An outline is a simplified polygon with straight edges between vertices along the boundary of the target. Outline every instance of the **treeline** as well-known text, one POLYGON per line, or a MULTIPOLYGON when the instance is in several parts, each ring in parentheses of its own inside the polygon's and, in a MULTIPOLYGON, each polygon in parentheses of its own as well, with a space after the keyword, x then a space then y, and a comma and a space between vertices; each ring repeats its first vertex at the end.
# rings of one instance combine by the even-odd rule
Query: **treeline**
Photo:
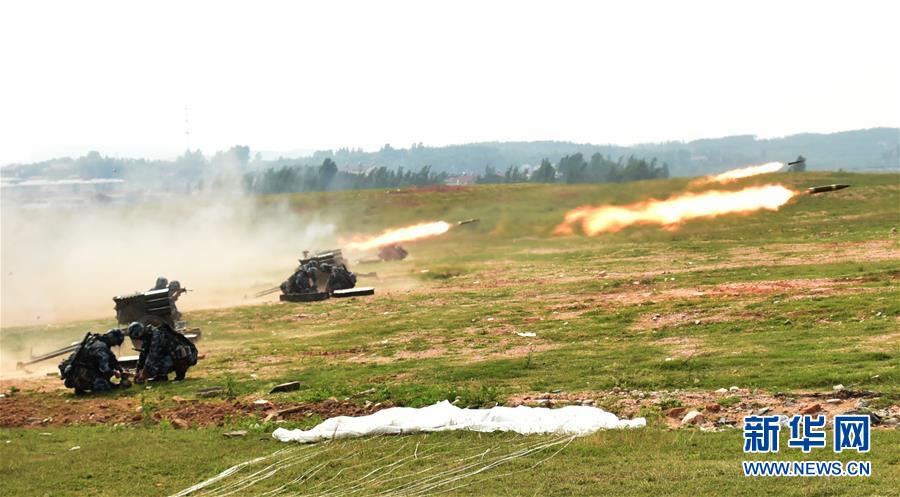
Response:
MULTIPOLYGON (((248 172, 243 175, 243 190, 250 194, 273 194, 312 191, 327 191, 378 188, 399 188, 443 184, 456 179, 443 172, 435 174, 428 165, 414 171, 401 167, 394 169, 383 166, 373 167, 364 172, 341 171, 333 160, 326 158, 320 166, 296 165, 284 165, 263 170, 248 172)), ((615 161, 596 153, 587 162, 581 153, 564 156, 555 167, 548 159, 543 159, 540 165, 532 170, 511 165, 503 174, 499 173, 491 166, 485 166, 485 174, 477 176, 475 183, 486 184, 533 182, 545 183, 592 183, 633 181, 669 177, 668 164, 657 165, 657 159, 647 160, 633 157, 621 158, 615 161)))
POLYGON ((802 134, 779 138, 760 139, 749 135, 679 142, 634 145, 629 147, 550 141, 526 142, 494 142, 432 147, 417 143, 407 149, 385 146, 374 152, 348 148, 316 152, 313 157, 265 159, 260 152, 252 153, 248 146, 235 146, 208 156, 197 150, 189 150, 171 160, 150 160, 103 156, 96 150, 78 158, 64 157, 35 163, 6 165, 2 169, 3 178, 14 182, 37 178, 48 180, 107 178, 121 179, 146 191, 196 191, 240 189, 242 177, 251 189, 304 191, 312 189, 387 188, 437 183, 453 175, 474 175, 483 170, 480 182, 557 181, 568 183, 589 182, 614 182, 657 177, 707 175, 742 166, 773 161, 786 161, 803 154, 811 170, 833 169, 883 171, 896 171, 900 166, 900 128, 875 128, 829 134, 802 134), (330 178, 319 178, 319 167, 328 159, 341 169, 370 167, 365 174, 337 173, 330 178), (633 157, 656 157, 663 165, 658 167, 654 161, 647 162, 633 157), (546 163, 555 164, 552 180, 546 163), (613 162, 610 157, 628 157, 613 162))
POLYGON ((341 166, 359 164, 413 167, 428 163, 435 171, 444 171, 454 174, 475 174, 489 165, 499 171, 510 165, 517 165, 521 168, 537 166, 543 157, 555 163, 567 156, 582 152, 586 157, 598 153, 606 157, 655 157, 668 164, 671 176, 699 176, 717 173, 737 167, 774 161, 786 161, 801 154, 809 158, 809 167, 814 170, 896 170, 900 164, 900 128, 875 128, 826 134, 807 133, 775 138, 760 138, 750 135, 732 136, 697 140, 639 144, 627 146, 551 141, 519 142, 494 142, 474 143, 436 147, 416 143, 407 148, 395 148, 388 144, 376 151, 367 152, 360 149, 347 148, 319 151, 313 155, 311 163, 318 164, 329 157, 341 166))
POLYGON ((669 165, 665 163, 658 167, 656 158, 649 161, 631 156, 626 159, 620 157, 616 162, 598 153, 592 155, 590 161, 586 161, 581 153, 563 156, 556 167, 546 158, 542 160, 540 165, 531 172, 512 165, 501 175, 492 166, 486 166, 484 175, 479 175, 475 182, 483 184, 533 182, 542 183, 551 183, 558 182, 571 184, 582 183, 599 183, 622 182, 662 178, 669 178, 669 165))
POLYGON ((356 174, 339 170, 335 162, 326 158, 320 166, 295 165, 269 169, 259 172, 246 173, 243 178, 243 185, 245 192, 255 194, 271 194, 310 191, 325 191, 378 188, 397 188, 443 184, 449 177, 447 173, 434 173, 429 166, 425 166, 417 171, 407 170, 403 168, 392 169, 382 166, 372 168, 363 173, 356 174))

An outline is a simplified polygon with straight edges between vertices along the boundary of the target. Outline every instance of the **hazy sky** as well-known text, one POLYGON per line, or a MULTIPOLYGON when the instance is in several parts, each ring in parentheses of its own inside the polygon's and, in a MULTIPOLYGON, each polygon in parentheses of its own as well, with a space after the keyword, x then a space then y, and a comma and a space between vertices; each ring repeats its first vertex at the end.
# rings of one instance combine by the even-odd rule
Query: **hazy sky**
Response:
POLYGON ((0 164, 96 149, 111 155, 175 156, 185 148, 185 106, 190 120, 190 146, 208 153, 240 143, 257 150, 321 149, 343 146, 377 148, 386 143, 403 148, 414 142, 436 145, 474 141, 550 139, 619 144, 740 134, 775 136, 805 131, 824 132, 879 126, 900 126, 900 12, 895 1, 782 1, 475 2, 451 1, 257 2, 71 1, 2 2, 0 9, 0 164))

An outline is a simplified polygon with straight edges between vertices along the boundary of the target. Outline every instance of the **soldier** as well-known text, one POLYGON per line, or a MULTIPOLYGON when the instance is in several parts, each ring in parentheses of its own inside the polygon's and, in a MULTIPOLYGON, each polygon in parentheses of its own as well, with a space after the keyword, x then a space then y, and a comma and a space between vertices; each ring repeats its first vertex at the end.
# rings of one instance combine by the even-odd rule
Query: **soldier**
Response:
POLYGON ((159 290, 167 288, 169 283, 167 279, 167 278, 161 276, 159 277, 158 277, 155 284, 150 290, 151 291, 159 290))
POLYGON ((169 373, 174 371, 176 375, 175 381, 183 380, 189 367, 196 364, 198 355, 196 347, 184 336, 174 331, 166 324, 158 326, 145 326, 141 323, 135 322, 128 326, 128 333, 135 345, 140 344, 140 353, 137 365, 136 382, 142 383, 146 380, 155 381, 167 381, 169 373))
POLYGON ((306 271, 310 282, 310 286, 311 292, 318 292, 318 275, 320 271, 319 263, 315 260, 310 260, 306 265, 306 271))
POLYGON ((176 303, 180 295, 188 291, 187 289, 182 287, 179 281, 175 280, 170 282, 167 278, 161 276, 158 277, 154 286, 148 291, 157 291, 159 290, 168 289, 168 295, 169 295, 173 321, 179 321, 183 315, 177 310, 176 303))
POLYGON ((304 266, 300 265, 295 271, 286 281, 281 284, 282 293, 291 294, 301 293, 303 283, 309 279, 306 276, 304 266))
POLYGON ((172 319, 177 322, 181 319, 182 315, 178 310, 176 306, 176 302, 182 293, 189 291, 181 286, 178 280, 172 280, 166 287, 168 288, 171 307, 172 319))
POLYGON ((282 292, 286 294, 308 293, 312 293, 316 292, 315 281, 316 270, 314 266, 310 265, 301 265, 290 278, 281 285, 282 292))
POLYGON ((67 388, 74 388, 76 395, 80 395, 90 391, 97 392, 110 390, 117 387, 127 387, 131 385, 111 348, 123 344, 124 335, 121 330, 112 329, 103 335, 95 334, 88 334, 82 343, 68 358, 59 364, 60 375, 67 388), (120 379, 119 383, 115 384, 110 381, 113 376, 120 379))
POLYGON ((329 275, 326 290, 330 294, 337 290, 341 290, 353 288, 356 283, 356 275, 348 271, 344 265, 335 265, 323 264, 322 271, 329 275))

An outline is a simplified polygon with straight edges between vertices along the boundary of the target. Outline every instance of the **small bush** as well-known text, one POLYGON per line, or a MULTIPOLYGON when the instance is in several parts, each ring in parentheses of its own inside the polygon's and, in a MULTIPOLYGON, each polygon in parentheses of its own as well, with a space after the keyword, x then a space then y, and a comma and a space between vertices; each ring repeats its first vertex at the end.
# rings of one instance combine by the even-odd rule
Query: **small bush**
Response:
POLYGON ((683 403, 677 399, 662 399, 659 404, 660 409, 664 411, 670 409, 678 407, 683 407, 683 403))
POLYGON ((718 404, 724 407, 730 407, 739 403, 742 399, 738 396, 730 396, 725 398, 717 400, 718 404))
POLYGON ((229 399, 237 397, 238 393, 237 392, 238 386, 236 381, 232 375, 228 374, 225 377, 224 395, 229 399))

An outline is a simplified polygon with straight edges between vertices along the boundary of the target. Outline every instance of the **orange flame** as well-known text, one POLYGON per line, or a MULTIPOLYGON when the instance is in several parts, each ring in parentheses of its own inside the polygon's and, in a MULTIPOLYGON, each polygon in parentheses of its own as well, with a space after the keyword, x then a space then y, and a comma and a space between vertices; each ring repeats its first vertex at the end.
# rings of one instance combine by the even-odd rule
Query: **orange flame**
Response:
POLYGON ((717 175, 706 178, 707 182, 729 183, 736 180, 761 174, 772 173, 779 171, 785 166, 780 162, 771 162, 762 165, 752 166, 730 170, 717 175))
POLYGON ((449 223, 442 221, 423 223, 384 231, 380 234, 375 236, 356 240, 346 244, 347 248, 353 249, 364 250, 371 249, 393 244, 421 239, 439 235, 447 232, 452 227, 449 223))
POLYGON ((682 222, 693 219, 714 217, 734 213, 749 213, 761 209, 776 210, 789 201, 797 193, 781 185, 765 185, 757 187, 750 187, 737 191, 723 191, 715 190, 698 193, 686 193, 664 200, 650 200, 624 206, 579 207, 568 212, 565 217, 565 221, 554 230, 554 234, 570 234, 574 232, 573 225, 579 223, 585 234, 592 236, 606 232, 616 232, 633 224, 658 224, 672 229, 682 222))

